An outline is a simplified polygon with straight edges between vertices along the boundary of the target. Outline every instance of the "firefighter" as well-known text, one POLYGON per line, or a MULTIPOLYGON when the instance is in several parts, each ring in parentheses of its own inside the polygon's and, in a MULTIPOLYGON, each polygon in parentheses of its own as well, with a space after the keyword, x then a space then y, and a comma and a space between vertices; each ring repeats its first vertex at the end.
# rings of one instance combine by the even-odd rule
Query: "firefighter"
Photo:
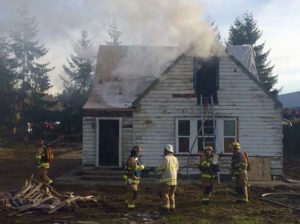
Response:
POLYGON ((51 185, 53 182, 53 181, 50 177, 49 179, 48 173, 50 166, 50 162, 52 161, 53 157, 52 151, 49 149, 48 149, 43 140, 38 140, 37 144, 38 146, 38 148, 36 156, 36 160, 37 168, 38 168, 40 172, 40 176, 42 180, 46 183, 51 185))
POLYGON ((173 145, 167 144, 164 148, 164 158, 162 163, 163 164, 158 167, 157 167, 155 171, 157 172, 161 172, 160 185, 160 196, 162 200, 163 204, 162 205, 162 209, 168 211, 174 211, 175 209, 175 194, 177 183, 177 173, 179 168, 179 164, 177 159, 174 155, 173 145))
POLYGON ((141 147, 137 145, 136 145, 131 150, 129 158, 127 159, 126 168, 126 175, 125 173, 124 178, 126 181, 126 187, 127 185, 126 194, 126 200, 127 208, 132 209, 136 208, 135 207, 135 203, 138 195, 138 187, 140 182, 142 169, 143 170, 145 168, 143 164, 139 161, 139 155, 141 151, 141 147))
POLYGON ((214 155, 212 146, 206 146, 202 155, 201 153, 200 159, 199 168, 201 172, 201 179, 204 189, 204 194, 202 200, 204 204, 208 204, 211 195, 213 190, 213 183, 215 178, 218 171, 218 167, 217 162, 214 161, 214 157, 218 155, 214 155))
POLYGON ((231 166, 231 174, 233 178, 235 181, 235 189, 237 193, 240 197, 241 198, 235 202, 238 202, 247 203, 248 201, 248 172, 250 168, 250 166, 247 153, 246 152, 242 153, 240 150, 241 148, 239 143, 237 142, 233 142, 232 145, 233 152, 231 166))

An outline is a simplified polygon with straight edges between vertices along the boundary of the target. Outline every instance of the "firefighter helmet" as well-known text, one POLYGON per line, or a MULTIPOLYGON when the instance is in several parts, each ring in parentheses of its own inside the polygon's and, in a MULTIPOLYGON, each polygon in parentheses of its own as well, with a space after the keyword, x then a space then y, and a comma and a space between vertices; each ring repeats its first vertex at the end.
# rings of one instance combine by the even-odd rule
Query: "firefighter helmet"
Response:
POLYGON ((240 144, 237 142, 233 142, 232 145, 234 149, 241 149, 240 144))
POLYGON ((135 147, 134 145, 131 151, 134 152, 141 152, 141 147, 139 145, 135 145, 135 147))
POLYGON ((165 150, 170 153, 174 153, 173 146, 170 144, 166 144, 164 147, 165 150))
POLYGON ((37 145, 44 145, 46 143, 41 139, 40 138, 37 142, 37 145))
POLYGON ((206 146, 204 150, 205 153, 209 152, 207 151, 213 152, 213 147, 211 146, 206 146))

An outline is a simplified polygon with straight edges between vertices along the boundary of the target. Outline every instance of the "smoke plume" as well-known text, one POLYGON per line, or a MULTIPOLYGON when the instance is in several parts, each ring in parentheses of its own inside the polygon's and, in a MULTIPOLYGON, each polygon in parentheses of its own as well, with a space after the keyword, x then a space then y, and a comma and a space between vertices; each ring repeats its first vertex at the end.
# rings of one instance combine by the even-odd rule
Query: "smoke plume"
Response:
MULTIPOLYGON (((0 28, 7 32, 13 30, 18 19, 17 9, 21 3, 27 5, 31 15, 35 17, 39 25, 39 35, 38 39, 50 50, 45 60, 50 62, 56 68, 51 74, 51 78, 54 86, 53 93, 61 89, 61 81, 57 75, 63 73, 62 66, 73 51, 72 45, 80 36, 81 29, 87 30, 95 48, 99 45, 104 44, 109 38, 107 33, 109 26, 114 19, 122 33, 121 39, 122 45, 161 46, 172 46, 177 48, 177 55, 190 49, 189 53, 193 56, 199 56, 205 58, 222 53, 222 49, 217 40, 215 33, 210 26, 204 19, 204 8, 199 0, 170 0, 166 1, 160 0, 78 0, 71 1, 51 0, 13 0, 9 1, 5 0, 0 0, 0 28)), ((170 55, 167 55, 163 64, 170 59, 170 55)), ((130 51, 127 60, 130 60, 130 51)), ((152 73, 159 73, 159 70, 152 73)), ((149 67, 147 64, 143 67, 149 67)))

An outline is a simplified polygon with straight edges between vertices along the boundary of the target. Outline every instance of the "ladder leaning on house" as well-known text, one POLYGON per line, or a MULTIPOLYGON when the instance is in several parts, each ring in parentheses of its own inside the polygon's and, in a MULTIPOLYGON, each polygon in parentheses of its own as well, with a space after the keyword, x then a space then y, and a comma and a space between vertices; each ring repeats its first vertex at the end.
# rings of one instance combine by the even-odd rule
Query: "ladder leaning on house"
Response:
MULTIPOLYGON (((200 107, 201 123, 201 127, 198 127, 197 133, 189 150, 189 153, 187 161, 187 175, 189 179, 190 177, 189 169, 190 167, 190 158, 195 144, 197 139, 200 137, 202 140, 202 149, 204 150, 207 145, 213 145, 215 150, 216 142, 216 123, 214 105, 213 94, 209 97, 204 97, 200 94, 200 101, 199 103, 200 107), (207 134, 204 132, 208 130, 210 130, 211 131, 207 134), (208 118, 210 118, 211 122, 208 122, 208 118)), ((218 178, 219 180, 219 175, 218 178)))

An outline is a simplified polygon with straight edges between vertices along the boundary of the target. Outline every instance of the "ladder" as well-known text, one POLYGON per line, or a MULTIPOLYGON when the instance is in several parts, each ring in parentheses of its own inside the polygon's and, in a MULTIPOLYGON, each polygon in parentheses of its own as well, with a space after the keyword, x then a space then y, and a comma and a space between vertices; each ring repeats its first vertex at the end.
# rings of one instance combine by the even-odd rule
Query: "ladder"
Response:
POLYGON ((187 172, 188 180, 190 177, 189 172, 190 162, 190 158, 195 144, 199 137, 201 137, 202 141, 202 149, 204 150, 207 145, 213 145, 215 149, 216 143, 216 123, 214 105, 213 94, 209 97, 204 97, 200 94, 200 103, 199 101, 200 108, 201 122, 201 126, 202 127, 198 128, 197 133, 194 140, 193 141, 192 145, 189 150, 189 153, 187 161, 187 172), (211 123, 208 122, 208 118, 211 118, 211 123), (210 133, 204 133, 208 130, 210 130, 210 133), (207 140, 210 138, 210 141, 207 140))
POLYGON ((204 150, 207 145, 212 145, 215 149, 216 141, 216 123, 214 107, 214 103, 213 96, 208 97, 204 97, 200 94, 200 102, 201 122, 201 131, 198 135, 198 137, 201 132, 202 142, 202 149, 204 150), (208 140, 207 136, 208 136, 213 139, 208 141, 206 140, 208 140), (207 130, 210 133, 206 133, 207 130), (212 122, 210 123, 209 124, 209 120, 212 122), (207 118, 212 118, 210 119, 207 118))

